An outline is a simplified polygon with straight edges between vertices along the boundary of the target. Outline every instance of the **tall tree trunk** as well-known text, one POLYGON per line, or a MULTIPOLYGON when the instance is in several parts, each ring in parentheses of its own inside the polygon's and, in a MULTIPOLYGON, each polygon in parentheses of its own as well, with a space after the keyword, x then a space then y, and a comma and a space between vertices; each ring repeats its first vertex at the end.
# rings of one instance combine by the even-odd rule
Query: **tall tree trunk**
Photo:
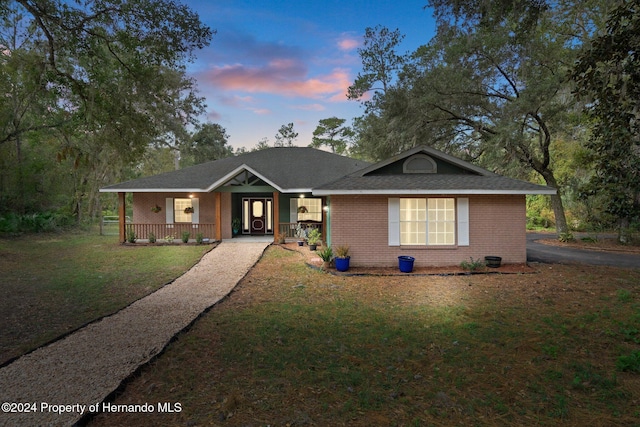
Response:
POLYGON ((565 212, 561 195, 560 190, 552 170, 547 168, 539 172, 545 180, 546 184, 550 187, 557 189, 557 193, 555 195, 551 195, 551 204, 554 212, 556 227, 556 232, 559 234, 566 233, 569 231, 566 219, 565 212))

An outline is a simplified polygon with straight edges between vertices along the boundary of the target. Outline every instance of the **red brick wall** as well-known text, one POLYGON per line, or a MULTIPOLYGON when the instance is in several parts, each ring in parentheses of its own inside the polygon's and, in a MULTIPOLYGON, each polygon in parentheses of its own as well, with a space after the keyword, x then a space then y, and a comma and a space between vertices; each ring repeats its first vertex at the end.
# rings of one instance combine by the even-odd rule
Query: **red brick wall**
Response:
MULTIPOLYGON (((470 246, 450 247, 424 247, 411 246, 389 247, 388 242, 388 198, 399 196, 355 195, 331 197, 331 224, 332 246, 347 244, 350 248, 352 266, 398 266, 397 256, 408 255, 416 258, 415 266, 438 266, 457 265, 471 257, 484 259, 484 256, 493 255, 502 257, 503 263, 526 263, 526 208, 524 195, 469 195, 469 224, 470 246)), ((456 197, 449 194, 436 197, 456 197)))
POLYGON ((192 194, 199 199, 199 223, 215 223, 215 203, 214 194, 212 193, 133 193, 133 215, 132 222, 146 224, 155 223, 160 223, 164 224, 166 220, 166 198, 187 198, 192 194), (152 212, 151 208, 157 205, 163 209, 157 213, 152 212))

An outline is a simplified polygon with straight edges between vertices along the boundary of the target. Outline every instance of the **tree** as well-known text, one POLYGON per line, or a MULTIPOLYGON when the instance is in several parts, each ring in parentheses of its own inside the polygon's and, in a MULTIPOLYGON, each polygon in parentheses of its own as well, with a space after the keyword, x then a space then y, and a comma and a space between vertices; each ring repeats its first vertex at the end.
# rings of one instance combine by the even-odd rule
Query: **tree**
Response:
POLYGON ((376 110, 379 99, 379 92, 386 93, 396 74, 401 69, 404 62, 404 57, 397 54, 396 49, 404 38, 398 29, 391 31, 387 28, 382 26, 377 26, 373 28, 369 27, 365 28, 364 47, 357 50, 362 62, 363 72, 358 74, 354 83, 348 89, 348 98, 355 100, 362 99, 367 92, 374 91, 373 99, 364 101, 368 113, 376 110))
POLYGON ((342 119, 335 117, 325 119, 321 119, 318 126, 314 131, 312 141, 309 147, 319 148, 324 145, 330 147, 333 153, 342 154, 346 154, 348 145, 355 133, 349 126, 344 126, 346 119, 342 119))
POLYGON ((286 125, 282 125, 275 136, 275 140, 274 147, 293 147, 293 142, 298 138, 298 133, 293 130, 294 123, 290 123, 286 125))
POLYGON ((257 144, 253 147, 251 151, 257 151, 266 149, 271 148, 269 141, 267 137, 263 137, 263 138, 259 140, 257 144))
POLYGON ((233 149, 227 144, 229 136, 221 125, 209 122, 198 126, 197 130, 187 143, 182 145, 181 150, 181 166, 184 167, 219 159, 233 155, 233 149))
MULTIPOLYGON (((42 86, 57 94, 59 103, 68 113, 68 120, 81 120, 90 132, 105 126, 111 126, 118 137, 108 138, 105 142, 114 146, 120 154, 134 158, 144 150, 148 143, 166 129, 156 129, 155 114, 173 106, 175 97, 165 98, 162 88, 180 76, 179 88, 182 93, 193 92, 194 82, 184 76, 184 62, 192 59, 192 52, 207 45, 212 33, 208 27, 202 25, 197 15, 184 6, 170 0, 135 0, 124 2, 109 0, 99 2, 71 3, 59 0, 32 1, 28 0, 4 0, 4 7, 15 16, 28 16, 32 19, 20 24, 21 38, 30 39, 42 48, 37 50, 46 69, 42 86)), ((0 135, 0 144, 15 139, 16 135, 30 129, 24 128, 0 135)))
POLYGON ((554 132, 570 133, 568 116, 574 113, 575 105, 566 76, 567 69, 588 32, 606 8, 605 1, 576 2, 566 1, 555 3, 553 8, 538 0, 515 2, 508 0, 494 2, 478 2, 474 0, 435 0, 429 3, 435 10, 438 21, 437 34, 428 44, 417 49, 406 61, 397 81, 386 89, 378 104, 379 112, 375 120, 367 119, 360 123, 375 125, 376 131, 365 133, 385 140, 372 141, 374 150, 391 154, 416 145, 428 144, 483 165, 498 172, 523 177, 531 170, 539 174, 548 185, 558 189, 559 194, 552 197, 557 231, 562 234, 567 228, 560 186, 554 173, 551 154, 554 132))
POLYGON ((640 217, 640 121, 640 17, 640 1, 633 0, 620 3, 611 13, 606 23, 606 30, 581 52, 571 74, 576 83, 576 93, 579 98, 587 100, 587 111, 594 124, 592 135, 587 145, 595 168, 595 173, 585 190, 588 195, 600 197, 606 193, 605 210, 618 219, 619 228, 618 241, 626 245, 630 239, 629 224, 640 217))
POLYGON ((51 209, 66 205, 81 219, 79 208, 93 215, 99 205, 98 188, 113 179, 128 166, 138 163, 150 146, 174 145, 187 137, 186 128, 204 108, 203 99, 195 95, 195 81, 187 76, 185 62, 192 60, 194 51, 208 44, 212 34, 187 7, 170 0, 108 0, 96 2, 71 2, 60 0, 0 0, 0 67, 0 90, 7 95, 0 98, 0 147, 4 159, 14 159, 0 177, 0 200, 20 209, 21 201, 39 197, 39 203, 29 203, 28 209, 51 209), (62 194, 31 187, 31 182, 43 182, 50 172, 61 166, 71 168, 59 176, 74 180, 72 184, 55 188, 62 194), (37 170, 37 175, 24 182, 23 191, 13 184, 13 176, 24 177, 37 170), (24 162, 24 149, 32 156, 49 156, 24 162))

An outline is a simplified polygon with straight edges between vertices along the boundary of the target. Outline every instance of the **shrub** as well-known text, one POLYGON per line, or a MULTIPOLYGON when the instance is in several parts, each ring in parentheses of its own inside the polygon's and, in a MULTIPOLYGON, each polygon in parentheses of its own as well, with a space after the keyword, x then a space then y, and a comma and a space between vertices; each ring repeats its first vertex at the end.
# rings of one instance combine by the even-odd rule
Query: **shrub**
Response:
POLYGON ((308 237, 308 244, 312 245, 317 244, 319 243, 321 239, 321 234, 320 232, 316 227, 309 232, 308 237))
POLYGON ((137 237, 133 227, 128 227, 126 237, 127 242, 131 243, 135 243, 137 239, 137 237))
POLYGON ((470 261, 463 261, 460 263, 460 267, 464 270, 469 271, 475 271, 484 267, 485 267, 485 263, 480 259, 475 260, 471 257, 470 256, 470 261))
POLYGON ((316 252, 321 259, 325 262, 329 262, 331 261, 333 257, 333 253, 332 248, 327 246, 323 250, 319 251, 316 252))
POLYGON ((183 243, 188 243, 190 237, 190 233, 187 231, 183 231, 182 234, 181 239, 183 243))
POLYGON ((41 212, 21 215, 14 213, 8 213, 0 216, 0 233, 41 232, 50 232, 59 230, 71 226, 74 222, 73 217, 55 212, 41 212))
POLYGON ((564 232, 566 233, 560 233, 558 237, 558 240, 561 242, 574 242, 575 240, 575 238, 573 234, 569 232, 564 232))
POLYGON ((204 236, 202 232, 196 234, 196 243, 198 244, 202 244, 204 241, 204 236))
POLYGON ((156 237, 154 233, 153 232, 149 232, 148 235, 148 241, 151 243, 155 243, 156 241, 156 237))

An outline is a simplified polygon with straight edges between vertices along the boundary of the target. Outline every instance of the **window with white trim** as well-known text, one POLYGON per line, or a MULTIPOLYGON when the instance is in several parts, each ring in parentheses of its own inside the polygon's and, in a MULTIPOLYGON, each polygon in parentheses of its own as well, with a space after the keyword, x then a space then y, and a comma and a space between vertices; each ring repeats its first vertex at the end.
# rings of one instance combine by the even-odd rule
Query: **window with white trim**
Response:
POLYGON ((174 222, 179 223, 192 223, 193 216, 194 210, 191 198, 174 198, 174 222))
POLYGON ((399 201, 400 245, 455 245, 456 218, 455 213, 455 198, 401 198, 399 201))
POLYGON ((322 222, 322 198, 296 198, 296 217, 297 221, 313 221, 322 222))

